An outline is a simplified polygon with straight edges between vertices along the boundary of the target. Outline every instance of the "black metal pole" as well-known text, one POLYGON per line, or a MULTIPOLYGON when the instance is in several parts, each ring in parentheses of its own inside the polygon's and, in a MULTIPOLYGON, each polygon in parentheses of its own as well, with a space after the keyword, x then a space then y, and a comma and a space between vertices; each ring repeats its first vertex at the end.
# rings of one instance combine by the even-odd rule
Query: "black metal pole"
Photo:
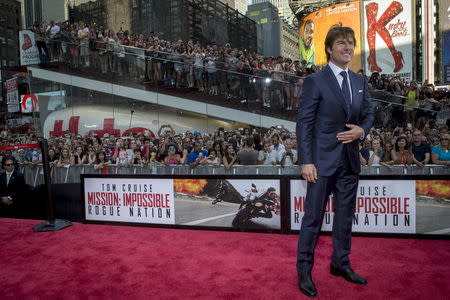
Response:
POLYGON ((54 222, 55 220, 53 205, 52 190, 51 185, 50 168, 48 158, 48 143, 46 139, 43 139, 40 143, 41 151, 42 149, 43 168, 45 187, 46 185, 47 199, 46 203, 47 205, 47 217, 49 222, 54 222))
POLYGON ((44 180, 46 188, 47 200, 46 199, 47 211, 47 216, 48 220, 33 226, 33 230, 37 232, 56 231, 72 225, 70 221, 65 220, 55 219, 53 204, 52 191, 49 160, 48 157, 48 143, 46 139, 42 139, 39 143, 42 151, 43 166, 44 180))

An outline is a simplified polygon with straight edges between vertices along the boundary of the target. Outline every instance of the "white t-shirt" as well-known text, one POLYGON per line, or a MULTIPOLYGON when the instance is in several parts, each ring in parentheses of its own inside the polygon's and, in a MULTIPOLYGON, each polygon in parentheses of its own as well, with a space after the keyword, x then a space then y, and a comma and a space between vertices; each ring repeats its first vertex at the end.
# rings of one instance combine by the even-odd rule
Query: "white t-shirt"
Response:
POLYGON ((195 54, 195 59, 194 66, 199 67, 203 67, 203 56, 205 55, 198 53, 195 54))
POLYGON ((56 25, 54 25, 50 27, 50 26, 47 27, 47 31, 51 32, 50 33, 51 38, 52 37, 58 33, 60 32, 60 26, 56 25))
POLYGON ((260 150, 259 153, 258 157, 258 161, 260 161, 264 159, 263 165, 273 165, 277 163, 277 153, 274 149, 270 152, 265 152, 264 150, 260 150))
POLYGON ((207 165, 217 165, 220 161, 219 157, 216 157, 212 160, 207 158, 205 161, 207 165))
MULTIPOLYGON (((375 155, 374 157, 371 165, 376 165, 374 166, 380 165, 381 158, 379 156, 375 155)), ((369 159, 371 158, 374 153, 373 151, 369 151, 369 159)))
POLYGON ((79 38, 87 38, 89 33, 89 29, 90 28, 86 27, 83 29, 78 30, 78 33, 77 34, 79 38))
POLYGON ((209 59, 206 65, 206 69, 208 73, 213 73, 217 72, 216 63, 214 61, 210 60, 209 59))
POLYGON ((271 145, 270 147, 271 149, 276 151, 277 152, 284 151, 285 149, 285 148, 284 144, 280 144, 282 143, 278 144, 277 148, 276 149, 274 145, 271 145))
MULTIPOLYGON (((291 149, 292 155, 293 153, 292 157, 288 155, 285 157, 284 164, 282 165, 286 166, 290 166, 294 165, 292 158, 297 156, 297 151, 293 149, 291 149)), ((278 160, 280 163, 283 157, 283 155, 285 152, 284 148, 282 151, 278 151, 278 160)))

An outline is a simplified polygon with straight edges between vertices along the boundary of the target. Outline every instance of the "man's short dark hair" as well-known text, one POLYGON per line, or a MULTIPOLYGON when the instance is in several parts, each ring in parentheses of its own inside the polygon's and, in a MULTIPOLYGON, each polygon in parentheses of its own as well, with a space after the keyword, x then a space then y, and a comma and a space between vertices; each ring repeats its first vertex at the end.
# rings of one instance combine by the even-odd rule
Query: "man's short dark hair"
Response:
POLYGON ((352 28, 348 27, 335 26, 335 27, 330 28, 330 29, 327 34, 325 41, 325 50, 328 62, 330 59, 330 55, 328 51, 328 49, 332 49, 333 44, 335 40, 341 37, 345 37, 347 39, 352 38, 354 42, 355 47, 356 45, 356 41, 355 34, 352 28))
POLYGON ((305 25, 312 24, 314 25, 314 21, 311 19, 307 19, 304 24, 304 28, 307 26, 305 25))
POLYGON ((14 165, 15 163, 15 159, 12 157, 9 157, 5 158, 2 162, 2 167, 4 168, 6 164, 7 161, 11 161, 14 165))
POLYGON ((254 140, 253 136, 250 136, 246 138, 245 141, 246 145, 249 147, 253 146, 254 144, 254 140))

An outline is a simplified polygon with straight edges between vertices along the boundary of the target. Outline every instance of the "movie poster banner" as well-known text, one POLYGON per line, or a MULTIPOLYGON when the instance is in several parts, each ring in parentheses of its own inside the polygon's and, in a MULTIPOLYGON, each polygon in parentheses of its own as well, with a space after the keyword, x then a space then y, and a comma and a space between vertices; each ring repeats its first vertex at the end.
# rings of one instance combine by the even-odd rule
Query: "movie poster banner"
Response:
POLYGON ((355 55, 349 67, 352 71, 356 72, 362 68, 361 49, 360 11, 360 6, 359 1, 353 1, 340 4, 337 4, 320 9, 310 14, 303 18, 299 30, 299 44, 300 60, 305 60, 308 66, 314 65, 325 65, 327 62, 324 43, 327 33, 331 27, 338 26, 344 26, 351 27, 355 32, 356 42, 355 55))
POLYGON ((374 72, 398 76, 405 79, 412 79, 413 65, 413 58, 412 54, 413 42, 413 29, 412 24, 413 20, 411 0, 376 0, 363 2, 364 10, 364 24, 365 44, 364 48, 365 58, 366 75, 370 75, 374 72))
POLYGON ((416 203, 417 219, 416 223, 417 227, 416 233, 423 234, 443 234, 450 235, 450 218, 448 217, 450 213, 450 180, 416 180, 416 189, 417 201, 416 203))
POLYGON ((19 31, 19 37, 20 57, 21 65, 24 66, 28 65, 39 64, 40 62, 39 56, 39 52, 35 40, 35 36, 33 32, 28 30, 19 31))
POLYGON ((441 64, 443 69, 442 80, 442 84, 450 84, 450 0, 442 0, 440 3, 440 26, 442 45, 441 52, 442 50, 442 60, 441 64))
POLYGON ((159 224, 175 224, 175 214, 173 184, 173 179, 163 179, 117 178, 100 178, 84 178, 84 201, 85 219, 88 221, 101 221, 124 222, 159 224))
POLYGON ((8 112, 11 113, 19 112, 19 97, 18 82, 18 78, 13 78, 5 81, 4 86, 5 84, 6 96, 7 102, 8 112))
POLYGON ((176 221, 176 225, 204 226, 255 229, 280 229, 281 224, 280 219, 280 180, 250 179, 174 179, 176 221))
MULTIPOLYGON (((390 233, 416 233, 416 192, 414 180, 360 180, 358 188, 355 211, 353 218, 353 232, 359 232, 390 233)), ((304 212, 307 182, 303 180, 290 180, 290 186, 291 220, 291 230, 299 230, 304 212)), ((322 226, 322 230, 331 232, 332 228, 334 214, 333 203, 333 196, 329 197, 322 226)))

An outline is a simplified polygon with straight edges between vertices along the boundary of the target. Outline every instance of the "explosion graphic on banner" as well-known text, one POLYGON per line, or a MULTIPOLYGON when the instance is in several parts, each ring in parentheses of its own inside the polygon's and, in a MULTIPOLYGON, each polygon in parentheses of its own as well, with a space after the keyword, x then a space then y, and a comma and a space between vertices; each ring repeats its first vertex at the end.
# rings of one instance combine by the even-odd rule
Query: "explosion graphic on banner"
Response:
POLYGON ((430 197, 437 199, 450 199, 450 181, 446 180, 416 180, 416 190, 418 195, 430 197))
POLYGON ((203 179, 174 179, 174 184, 175 192, 183 193, 191 195, 198 195, 203 192, 204 188, 209 180, 203 179))

